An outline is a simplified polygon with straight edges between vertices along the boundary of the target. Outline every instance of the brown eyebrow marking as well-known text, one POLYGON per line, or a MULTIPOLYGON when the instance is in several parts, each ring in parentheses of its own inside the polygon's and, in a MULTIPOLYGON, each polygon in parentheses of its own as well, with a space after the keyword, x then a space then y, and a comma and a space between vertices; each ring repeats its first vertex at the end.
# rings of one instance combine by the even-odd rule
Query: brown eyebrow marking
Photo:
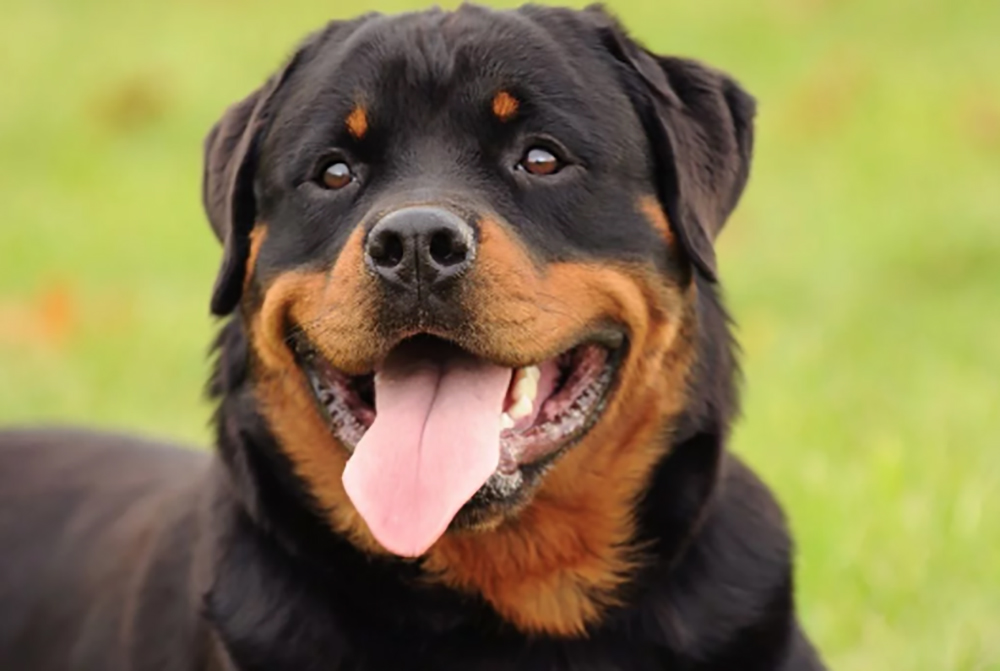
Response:
POLYGON ((515 97, 505 90, 500 90, 494 97, 492 103, 492 111, 499 120, 504 121, 508 121, 516 115, 519 107, 519 102, 515 97))
POLYGON ((346 125, 350 134, 357 139, 362 139, 367 132, 369 127, 367 112, 361 104, 357 104, 353 109, 346 119, 346 125))

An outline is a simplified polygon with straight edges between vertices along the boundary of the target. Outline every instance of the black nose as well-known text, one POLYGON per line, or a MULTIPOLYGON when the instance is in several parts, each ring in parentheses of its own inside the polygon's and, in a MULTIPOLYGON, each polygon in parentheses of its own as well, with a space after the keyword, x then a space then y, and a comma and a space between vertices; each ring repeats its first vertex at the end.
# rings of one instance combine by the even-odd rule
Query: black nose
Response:
POLYGON ((365 249, 368 264, 385 280, 395 285, 414 287, 420 285, 431 289, 464 272, 471 264, 475 253, 473 232, 470 226, 457 215, 442 208, 420 206, 400 209, 385 216, 369 232, 365 249))

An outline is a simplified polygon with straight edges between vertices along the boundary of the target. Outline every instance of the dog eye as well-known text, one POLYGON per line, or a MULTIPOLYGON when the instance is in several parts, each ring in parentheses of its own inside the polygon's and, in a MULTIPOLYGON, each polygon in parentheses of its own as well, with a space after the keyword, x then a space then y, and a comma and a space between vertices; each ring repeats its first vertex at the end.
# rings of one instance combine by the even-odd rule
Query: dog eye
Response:
POLYGON ((541 147, 534 147, 528 150, 518 165, 519 168, 531 174, 539 176, 545 176, 555 174, 564 167, 562 161, 551 152, 541 147))
POLYGON ((326 167, 322 175, 322 182, 325 187, 332 190, 337 190, 345 187, 351 183, 354 179, 354 174, 349 165, 343 161, 334 161, 326 167))

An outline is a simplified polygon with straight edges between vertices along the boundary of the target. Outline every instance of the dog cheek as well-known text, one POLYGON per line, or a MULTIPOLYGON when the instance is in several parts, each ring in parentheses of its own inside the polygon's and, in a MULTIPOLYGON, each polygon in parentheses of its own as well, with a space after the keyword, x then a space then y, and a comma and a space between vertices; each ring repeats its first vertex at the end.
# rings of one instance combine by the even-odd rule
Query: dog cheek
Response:
POLYGON ((537 267, 524 246, 502 224, 490 219, 479 221, 479 243, 474 267, 462 284, 460 301, 470 326, 464 335, 470 342, 471 348, 484 353, 495 352, 514 359, 525 357, 526 350, 534 345, 531 340, 540 318, 538 299, 543 280, 542 271, 537 267))
POLYGON ((381 344, 375 321, 377 310, 377 288, 365 269, 361 245, 365 232, 359 227, 351 234, 331 269, 314 271, 290 271, 275 279, 268 288, 259 314, 264 326, 265 340, 275 348, 287 348, 286 340, 292 328, 300 330, 311 344, 337 369, 352 375, 369 372, 381 344))
POLYGON ((524 366, 541 357, 550 357, 575 345, 575 339, 602 320, 617 320, 619 310, 605 285, 617 282, 616 272, 599 263, 564 263, 543 265, 535 260, 521 241, 504 225, 492 220, 480 222, 480 244, 474 269, 466 279, 462 297, 463 307, 474 327, 467 336, 472 348, 488 356, 503 360, 522 361, 524 366))
POLYGON ((357 270, 359 254, 349 251, 354 246, 349 243, 331 271, 289 271, 273 279, 263 293, 259 308, 247 318, 252 352, 253 392, 262 413, 284 454, 290 461, 294 471, 325 516, 332 529, 346 536, 360 548, 373 553, 385 553, 372 537, 346 495, 341 480, 348 452, 335 438, 312 394, 308 380, 296 361, 289 339, 290 330, 295 327, 303 328, 312 344, 324 350, 333 349, 335 356, 356 361, 366 356, 364 333, 371 331, 365 323, 366 305, 358 297, 364 293, 359 285, 364 273, 357 270), (339 332, 346 329, 353 339, 345 338, 330 346, 339 332))

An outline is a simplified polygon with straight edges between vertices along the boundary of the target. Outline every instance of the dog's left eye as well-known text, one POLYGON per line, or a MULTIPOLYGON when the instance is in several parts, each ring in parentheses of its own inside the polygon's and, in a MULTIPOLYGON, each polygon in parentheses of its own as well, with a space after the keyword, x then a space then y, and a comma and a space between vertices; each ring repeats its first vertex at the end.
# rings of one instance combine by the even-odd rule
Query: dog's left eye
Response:
POLYGON ((322 176, 322 182, 325 187, 332 190, 338 190, 347 186, 354 180, 354 174, 350 166, 342 160, 331 162, 324 170, 322 176))
POLYGON ((560 171, 563 167, 563 162, 550 151, 541 147, 533 147, 527 151, 519 163, 518 168, 536 176, 545 176, 554 174, 560 171))

